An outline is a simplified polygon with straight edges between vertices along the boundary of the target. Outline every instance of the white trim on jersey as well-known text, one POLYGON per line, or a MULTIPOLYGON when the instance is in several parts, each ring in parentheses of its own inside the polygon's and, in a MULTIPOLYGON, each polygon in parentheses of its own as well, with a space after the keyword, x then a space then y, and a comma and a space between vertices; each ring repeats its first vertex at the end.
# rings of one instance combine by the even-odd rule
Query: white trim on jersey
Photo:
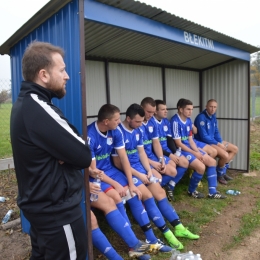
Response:
POLYGON ((76 260, 77 258, 77 254, 76 249, 75 242, 73 234, 71 227, 71 225, 69 224, 65 225, 63 227, 66 237, 69 249, 70 259, 71 260, 76 260))
POLYGON ((37 102, 54 120, 63 128, 79 141, 84 144, 85 144, 85 141, 80 137, 76 134, 75 133, 70 127, 67 122, 60 117, 47 103, 43 101, 38 98, 38 95, 34 94, 30 94, 33 100, 37 102))
POLYGON ((178 122, 174 121, 173 124, 173 139, 181 139, 181 136, 179 136, 178 129, 178 122))

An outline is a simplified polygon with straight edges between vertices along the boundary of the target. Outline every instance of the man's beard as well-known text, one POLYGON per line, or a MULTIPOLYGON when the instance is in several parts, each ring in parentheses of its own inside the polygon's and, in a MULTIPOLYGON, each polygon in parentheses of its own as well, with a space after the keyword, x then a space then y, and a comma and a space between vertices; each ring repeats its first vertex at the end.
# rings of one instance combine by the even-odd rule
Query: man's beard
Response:
POLYGON ((65 88, 63 88, 58 90, 52 91, 57 95, 58 99, 64 98, 63 97, 65 96, 66 92, 65 88))
POLYGON ((66 89, 64 88, 66 87, 57 89, 57 85, 55 81, 51 80, 47 85, 47 88, 52 91, 52 92, 56 94, 57 98, 60 99, 64 97, 66 93, 66 89))

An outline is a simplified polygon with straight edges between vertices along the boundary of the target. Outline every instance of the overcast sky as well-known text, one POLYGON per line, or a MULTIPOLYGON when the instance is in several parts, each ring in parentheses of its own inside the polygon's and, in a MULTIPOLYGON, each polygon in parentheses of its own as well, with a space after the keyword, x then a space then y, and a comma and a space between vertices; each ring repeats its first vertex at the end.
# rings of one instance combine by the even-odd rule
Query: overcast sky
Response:
MULTIPOLYGON (((179 1, 175 0, 143 0, 141 1, 186 19, 217 31, 255 46, 260 46, 260 0, 183 0, 179 1)), ((0 0, 0 45, 6 41, 11 36, 28 20, 49 1, 47 0, 0 0)), ((0 79, 11 79, 9 57, 8 55, 0 56, 0 79)))

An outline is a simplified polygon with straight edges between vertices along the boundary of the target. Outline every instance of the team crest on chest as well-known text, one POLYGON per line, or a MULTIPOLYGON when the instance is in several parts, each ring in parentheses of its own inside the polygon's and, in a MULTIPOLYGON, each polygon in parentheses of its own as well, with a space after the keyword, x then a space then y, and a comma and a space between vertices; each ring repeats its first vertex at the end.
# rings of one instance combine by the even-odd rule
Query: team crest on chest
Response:
POLYGON ((90 141, 91 139, 92 138, 88 137, 87 138, 88 145, 90 145, 90 141))
POLYGON ((163 128, 165 132, 168 131, 168 126, 166 125, 164 125, 163 128))
POLYGON ((140 138, 139 134, 136 134, 136 141, 139 141, 140 138))
POLYGON ((112 145, 113 141, 113 138, 111 137, 107 137, 107 143, 108 145, 112 145))
POLYGON ((148 129, 151 134, 153 131, 153 126, 149 126, 148 129))
POLYGON ((210 123, 207 123, 207 128, 210 129, 210 123))
POLYGON ((190 130, 190 126, 187 126, 187 132, 191 131, 190 130))

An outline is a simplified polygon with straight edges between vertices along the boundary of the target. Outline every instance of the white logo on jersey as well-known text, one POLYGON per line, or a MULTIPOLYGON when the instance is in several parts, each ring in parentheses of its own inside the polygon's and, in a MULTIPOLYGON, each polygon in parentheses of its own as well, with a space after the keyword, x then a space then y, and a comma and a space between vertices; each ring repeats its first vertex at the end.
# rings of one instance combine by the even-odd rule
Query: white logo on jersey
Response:
POLYGON ((209 130, 210 128, 210 123, 207 123, 207 126, 209 130))
POLYGON ((127 221, 124 226, 124 227, 128 227, 129 225, 127 221))
POLYGON ((113 138, 111 137, 107 137, 107 143, 108 145, 112 145, 113 141, 113 138))
POLYGON ((193 157, 191 155, 187 155, 186 158, 188 161, 193 157))
POLYGON ((139 137, 140 138, 138 133, 137 135, 136 133, 136 140, 139 141, 139 137))
POLYGON ((90 141, 91 139, 92 138, 88 137, 87 138, 88 145, 90 145, 90 141))
POLYGON ((153 127, 151 126, 148 127, 150 133, 154 132, 153 131, 153 127))
POLYGON ((132 178, 134 184, 136 184, 138 181, 138 179, 134 178, 132 178))
POLYGON ((106 247, 106 250, 105 248, 104 254, 111 250, 112 247, 106 247))
POLYGON ((165 132, 168 131, 168 126, 166 125, 165 124, 163 128, 165 132))
POLYGON ((201 121, 200 124, 202 126, 206 125, 205 124, 204 121, 201 121))
POLYGON ((97 148, 98 149, 102 148, 101 147, 100 143, 97 148))
POLYGON ((125 142, 125 143, 129 143, 129 142, 128 138, 125 142))
POLYGON ((187 131, 189 132, 190 131, 190 127, 188 125, 187 127, 187 131))

